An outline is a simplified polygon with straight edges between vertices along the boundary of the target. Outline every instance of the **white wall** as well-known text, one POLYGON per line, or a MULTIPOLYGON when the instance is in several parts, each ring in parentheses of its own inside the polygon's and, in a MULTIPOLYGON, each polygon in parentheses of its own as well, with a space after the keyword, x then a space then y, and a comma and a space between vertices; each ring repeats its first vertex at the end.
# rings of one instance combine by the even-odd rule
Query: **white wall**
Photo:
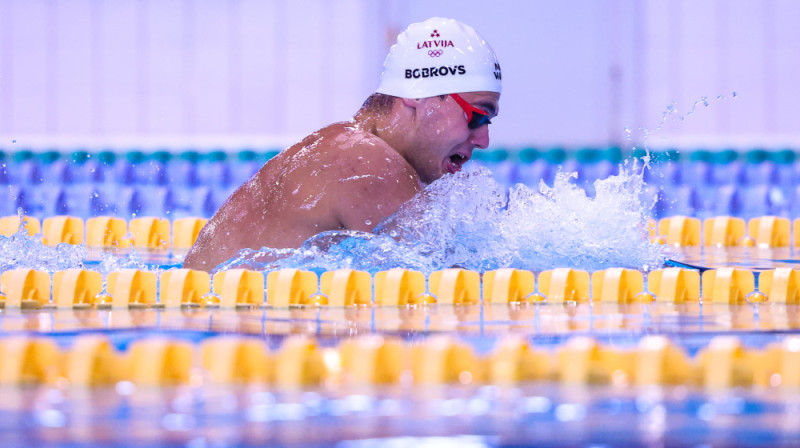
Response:
POLYGON ((52 144, 212 146, 218 144, 287 144, 328 123, 349 118, 377 84, 381 63, 393 39, 409 23, 437 15, 459 18, 479 30, 497 51, 505 74, 501 113, 492 129, 493 145, 516 147, 530 145, 598 145, 626 142, 626 126, 635 142, 657 127, 670 103, 677 108, 661 130, 648 137, 651 145, 711 146, 800 145, 800 27, 800 2, 789 0, 738 0, 676 1, 596 0, 546 1, 306 0, 0 0, 0 147, 44 146, 52 144), (704 96, 710 103, 685 116, 704 96))

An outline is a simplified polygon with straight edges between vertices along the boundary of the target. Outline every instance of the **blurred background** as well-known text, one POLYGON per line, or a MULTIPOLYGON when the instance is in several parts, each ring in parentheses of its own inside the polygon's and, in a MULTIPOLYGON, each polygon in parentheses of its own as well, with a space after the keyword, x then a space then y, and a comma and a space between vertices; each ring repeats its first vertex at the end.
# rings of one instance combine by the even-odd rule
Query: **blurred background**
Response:
POLYGON ((731 215, 747 218, 763 215, 800 216, 800 31, 800 2, 792 0, 572 0, 568 1, 386 0, 0 0, 0 216, 22 212, 35 216, 211 216, 231 192, 277 152, 329 123, 348 120, 377 86, 384 58, 397 35, 411 23, 435 16, 453 17, 474 26, 494 48, 504 69, 500 116, 492 122, 490 150, 475 152, 471 163, 487 166, 501 185, 552 183, 559 170, 576 172, 581 186, 592 196, 595 180, 617 173, 622 162, 653 150, 652 169, 645 171, 644 203, 653 205, 654 217, 731 215))
POLYGON ((88 149, 120 148, 284 146, 331 122, 348 119, 377 85, 383 59, 396 35, 410 23, 434 16, 454 17, 475 27, 497 52, 505 75, 500 116, 492 127, 493 147, 624 145, 647 142, 652 147, 715 148, 783 148, 800 144, 800 28, 800 2, 791 0, 677 1, 591 0, 553 1, 281 0, 0 0, 0 146, 6 149, 84 146, 88 149))

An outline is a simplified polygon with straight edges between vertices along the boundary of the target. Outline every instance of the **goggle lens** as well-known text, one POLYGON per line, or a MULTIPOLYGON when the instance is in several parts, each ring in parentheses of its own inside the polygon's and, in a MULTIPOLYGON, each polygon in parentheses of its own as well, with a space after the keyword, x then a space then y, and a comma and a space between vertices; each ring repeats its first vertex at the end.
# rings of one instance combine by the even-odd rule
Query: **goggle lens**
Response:
POLYGON ((476 129, 486 124, 491 124, 488 114, 484 113, 477 112, 473 112, 472 116, 468 123, 468 129, 476 129))
POLYGON ((473 130, 487 124, 491 124, 488 113, 485 111, 470 104, 457 94, 450 94, 463 110, 466 116, 468 128, 473 130))

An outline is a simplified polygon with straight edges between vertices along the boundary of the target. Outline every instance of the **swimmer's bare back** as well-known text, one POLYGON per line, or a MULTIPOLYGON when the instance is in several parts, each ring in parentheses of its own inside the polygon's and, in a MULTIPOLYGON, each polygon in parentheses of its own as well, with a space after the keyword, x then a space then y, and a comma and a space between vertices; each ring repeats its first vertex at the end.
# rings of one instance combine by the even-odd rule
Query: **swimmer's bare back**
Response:
POLYGON ((233 193, 203 228, 196 243, 184 260, 184 267, 208 271, 232 257, 242 248, 297 248, 310 237, 324 231, 344 229, 370 231, 383 219, 393 214, 401 204, 407 201, 423 188, 418 176, 410 164, 384 141, 371 133, 358 128, 351 122, 334 124, 312 134, 299 143, 283 151, 264 165, 256 174, 233 193))

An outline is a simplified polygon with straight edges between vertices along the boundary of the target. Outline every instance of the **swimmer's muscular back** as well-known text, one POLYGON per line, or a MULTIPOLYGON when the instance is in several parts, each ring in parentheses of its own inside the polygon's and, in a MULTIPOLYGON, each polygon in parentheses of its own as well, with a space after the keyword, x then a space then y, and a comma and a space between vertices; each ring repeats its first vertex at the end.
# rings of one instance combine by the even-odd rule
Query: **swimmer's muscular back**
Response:
POLYGON ((404 158, 377 136, 354 127, 353 123, 337 123, 312 134, 304 140, 282 152, 267 163, 249 180, 234 192, 205 226, 183 264, 185 268, 209 270, 232 257, 240 248, 297 248, 310 237, 324 231, 345 229, 371 231, 381 220, 395 212, 401 204, 412 198, 422 187, 417 174, 404 158))

